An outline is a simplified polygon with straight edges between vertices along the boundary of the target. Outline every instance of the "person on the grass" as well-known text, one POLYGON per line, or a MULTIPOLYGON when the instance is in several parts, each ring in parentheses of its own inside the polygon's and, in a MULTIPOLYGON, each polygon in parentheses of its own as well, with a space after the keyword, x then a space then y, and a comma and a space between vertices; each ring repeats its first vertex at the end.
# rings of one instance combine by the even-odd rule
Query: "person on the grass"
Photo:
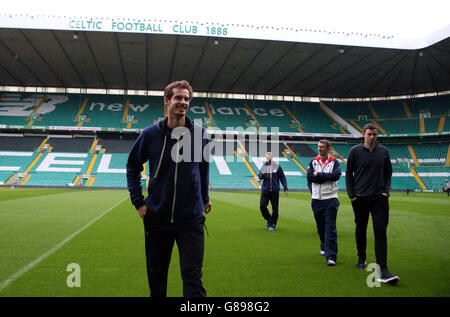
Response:
POLYGON ((266 221, 266 227, 268 227, 270 231, 274 231, 276 226, 279 215, 278 207, 279 205, 279 201, 280 181, 283 186, 286 197, 288 194, 288 188, 284 172, 280 165, 273 161, 273 156, 271 152, 266 152, 266 161, 259 171, 259 179, 262 181, 260 203, 260 210, 262 215, 266 221), (267 207, 270 200, 272 208, 272 213, 271 215, 267 207))
POLYGON ((312 202, 311 204, 315 219, 320 240, 320 255, 325 256, 328 266, 336 266, 337 254, 338 251, 336 221, 338 208, 340 204, 338 198, 338 189, 337 182, 341 175, 340 162, 328 153, 331 145, 328 140, 323 139, 318 142, 318 151, 319 155, 312 159, 307 170, 307 176, 308 186, 312 196, 312 202))
POLYGON ((358 256, 357 269, 365 269, 366 261, 366 246, 367 242, 366 237, 369 214, 371 214, 374 229, 376 262, 380 270, 378 281, 385 283, 398 283, 399 277, 389 273, 387 262, 387 229, 389 217, 389 193, 391 184, 392 170, 392 166, 388 149, 377 143, 378 131, 377 127, 373 124, 368 123, 363 128, 363 132, 364 142, 351 148, 347 158, 346 181, 346 187, 348 195, 351 201, 355 217, 356 228, 355 233, 358 256))
POLYGON ((206 297, 206 292, 201 282, 204 251, 204 230, 205 214, 210 212, 212 205, 209 199, 209 161, 201 154, 208 141, 202 137, 205 129, 186 116, 194 92, 187 81, 179 81, 169 84, 164 91, 164 104, 167 109, 168 117, 144 129, 132 147, 127 164, 127 181, 131 199, 144 223, 147 272, 151 297, 167 297, 167 279, 172 250, 175 241, 178 246, 184 297, 206 297), (148 187, 148 195, 144 200, 141 184, 141 174, 143 163, 149 162, 151 178, 148 187), (200 135, 200 140, 195 139, 195 135, 200 135), (179 146, 186 140, 186 146, 179 146))

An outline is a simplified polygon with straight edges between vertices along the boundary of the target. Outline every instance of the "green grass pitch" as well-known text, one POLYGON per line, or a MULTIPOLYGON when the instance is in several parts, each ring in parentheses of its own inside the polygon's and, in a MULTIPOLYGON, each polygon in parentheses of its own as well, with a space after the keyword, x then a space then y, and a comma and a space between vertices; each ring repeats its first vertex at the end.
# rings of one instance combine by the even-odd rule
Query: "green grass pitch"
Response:
MULTIPOLYGON (((280 215, 277 228, 274 232, 268 231, 258 209, 259 192, 212 192, 211 196, 213 209, 205 221, 210 235, 205 235, 204 285, 209 297, 243 297, 364 296, 378 297, 391 296, 424 296, 437 297, 450 295, 450 275, 448 271, 450 255, 450 199, 443 193, 417 193, 407 196, 403 193, 393 193, 390 202, 390 221, 388 229, 388 261, 391 272, 400 276, 400 284, 393 286, 369 287, 366 282, 372 272, 355 269, 357 257, 354 236, 354 218, 350 203, 344 191, 339 194, 341 203, 337 221, 339 253, 336 267, 327 267, 324 257, 319 256, 319 241, 310 204, 310 195, 306 192, 290 192, 287 198, 280 192, 280 215)), ((145 265, 143 224, 131 204, 126 190, 89 190, 0 188, 0 297, 33 296, 65 296, 69 297, 88 296, 149 296, 145 265), (66 281, 70 273, 66 268, 71 262, 80 265, 80 287, 68 287, 66 281)), ((169 275, 168 296, 182 296, 182 290, 177 248, 175 246, 169 275)), ((375 262, 372 227, 370 222, 368 232, 368 263, 375 262)))

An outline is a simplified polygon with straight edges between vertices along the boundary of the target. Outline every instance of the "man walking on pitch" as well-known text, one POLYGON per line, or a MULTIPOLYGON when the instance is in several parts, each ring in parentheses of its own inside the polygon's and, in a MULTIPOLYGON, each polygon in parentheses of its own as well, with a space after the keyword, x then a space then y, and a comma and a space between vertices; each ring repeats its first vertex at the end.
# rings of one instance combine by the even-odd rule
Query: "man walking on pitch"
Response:
POLYGON ((259 179, 262 181, 260 203, 260 210, 262 215, 266 221, 266 227, 268 227, 270 231, 274 231, 276 226, 279 214, 278 212, 280 183, 282 183, 286 197, 288 194, 288 189, 285 175, 280 165, 274 162, 271 152, 266 152, 266 163, 261 168, 259 174, 259 179), (267 207, 270 200, 272 207, 272 216, 267 207))
POLYGON ((366 124, 363 128, 364 143, 355 146, 350 150, 347 161, 346 178, 347 193, 351 201, 354 212, 356 225, 355 234, 359 260, 358 258, 357 268, 361 269, 365 269, 366 259, 366 234, 369 217, 371 213, 375 238, 375 248, 376 262, 379 266, 380 272, 378 281, 386 283, 394 283, 398 282, 399 278, 390 273, 387 266, 387 229, 389 217, 389 204, 388 200, 392 174, 392 166, 388 150, 381 145, 377 144, 378 128, 372 124, 366 124))
POLYGON ((313 210, 319 236, 321 243, 321 248, 320 255, 325 255, 328 266, 335 266, 338 252, 336 222, 338 207, 340 204, 338 198, 338 189, 337 182, 341 175, 341 171, 339 161, 332 156, 328 154, 331 145, 328 140, 320 140, 318 144, 318 151, 319 155, 310 161, 307 171, 308 186, 312 196, 312 201, 311 205, 313 210))
POLYGON ((187 81, 178 81, 168 85, 164 92, 164 104, 167 109, 168 117, 144 129, 132 147, 127 164, 127 182, 131 200, 144 222, 147 271, 151 297, 167 297, 167 277, 173 246, 176 240, 179 252, 184 297, 203 297, 207 294, 201 283, 204 248, 204 227, 205 216, 211 209, 208 192, 209 180, 209 160, 204 159, 203 150, 207 143, 203 136, 204 129, 186 116, 193 93, 192 88, 187 81), (141 174, 143 164, 149 161, 150 180, 148 187, 148 195, 144 200, 141 184, 141 174))

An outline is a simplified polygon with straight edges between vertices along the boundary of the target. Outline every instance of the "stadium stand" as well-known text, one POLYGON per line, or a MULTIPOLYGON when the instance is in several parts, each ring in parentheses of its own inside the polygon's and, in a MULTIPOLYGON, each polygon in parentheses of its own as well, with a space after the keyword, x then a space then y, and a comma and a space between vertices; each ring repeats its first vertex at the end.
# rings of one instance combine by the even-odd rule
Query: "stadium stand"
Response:
POLYGON ((450 100, 448 96, 438 96, 430 98, 418 98, 411 100, 393 100, 366 102, 326 102, 326 105, 345 119, 349 123, 361 131, 363 126, 367 123, 375 123, 381 128, 380 131, 387 134, 408 134, 433 133, 449 131, 449 126, 448 121, 450 100), (423 112, 428 112, 430 116, 425 118, 420 117, 423 112))
POLYGON ((53 151, 58 152, 78 152, 82 153, 89 152, 90 148, 92 145, 94 139, 93 137, 83 138, 71 138, 70 142, 67 142, 67 138, 60 138, 50 137, 46 143, 53 147, 53 151))
POLYGON ((45 139, 45 137, 39 136, 27 136, 18 135, 14 136, 0 136, 0 151, 32 151, 38 148, 42 143, 45 139))
MULTIPOLYGON (((126 159, 140 129, 152 124, 165 115, 161 96, 142 96, 4 93, 0 103, 9 114, 0 113, 0 123, 6 126, 19 125, 25 130, 40 127, 68 127, 94 129, 84 137, 71 135, 60 136, 50 133, 35 135, 0 135, 0 182, 10 184, 54 186, 81 185, 107 187, 126 187, 125 170, 126 159), (19 153, 15 157, 10 153, 19 153), (128 131, 135 133, 122 133, 128 131)), ((276 128, 281 132, 294 133, 317 133, 326 137, 350 133, 321 108, 319 102, 288 102, 261 100, 194 98, 187 115, 209 129, 240 128, 255 132, 263 127, 276 128)), ((224 152, 225 148, 213 148, 211 160, 211 188, 257 189, 260 185, 255 177, 264 161, 264 152, 269 151, 277 153, 277 159, 287 173, 289 188, 306 190, 306 169, 311 159, 317 155, 317 141, 300 141, 280 139, 278 143, 263 141, 266 146, 252 148, 251 138, 246 138, 229 140, 233 155, 224 152)), ((351 125, 360 130, 365 123, 374 122, 389 135, 450 132, 450 96, 438 96, 429 98, 364 102, 337 102, 325 101, 324 104, 351 125), (430 117, 421 118, 425 110, 430 117)), ((445 178, 449 177, 450 154, 448 141, 433 143, 425 140, 421 143, 405 141, 384 144, 390 151, 394 171, 392 189, 441 189, 445 178)), ((345 188, 346 159, 355 139, 332 141, 331 154, 340 160, 343 174, 339 184, 340 190, 345 188)), ((393 142, 386 138, 379 142, 393 142)))
POLYGON ((211 156, 210 179, 211 188, 232 189, 245 189, 258 188, 250 181, 254 176, 245 164, 243 160, 235 156, 215 156, 211 156))
POLYGON ((55 186, 68 186, 68 184, 72 183, 76 177, 78 173, 64 172, 41 172, 37 173, 33 173, 25 184, 28 185, 34 185, 55 186))
MULTIPOLYGON (((28 179, 22 184, 29 185, 58 186, 66 186, 74 182, 79 175, 88 174, 92 181, 83 183, 90 186, 111 187, 126 187, 125 168, 129 148, 132 144, 132 140, 103 140, 107 150, 103 153, 88 153, 89 149, 83 151, 69 152, 70 148, 74 149, 81 144, 77 138, 57 139, 66 141, 65 148, 57 152, 21 151, 0 151, 0 181, 5 183, 16 173, 27 173, 28 179)), ((419 166, 415 165, 406 144, 387 144, 392 159, 394 175, 392 181, 392 189, 421 189, 410 168, 414 168, 426 188, 437 190, 441 189, 445 179, 450 177, 449 168, 445 163, 449 143, 441 144, 417 144, 413 146, 418 156, 419 166), (410 167, 402 167, 398 160, 407 158, 410 167)), ((265 159, 263 155, 250 155, 244 152, 237 153, 240 147, 237 141, 231 146, 236 152, 237 156, 211 155, 211 188, 219 188, 254 189, 259 187, 255 177, 265 159)), ((290 142, 286 143, 281 142, 266 147, 272 151, 276 148, 280 154, 276 159, 284 169, 290 189, 307 189, 305 171, 311 159, 317 155, 314 151, 318 144, 314 143, 307 144, 290 142)), ((345 189, 345 173, 346 167, 345 160, 352 145, 335 143, 333 147, 343 158, 338 158, 341 162, 342 177, 338 184, 340 189, 345 189)), ((250 146, 248 142, 243 142, 244 148, 248 150, 250 146)), ((85 142, 82 149, 89 148, 89 144, 85 142)), ((145 172, 148 176, 148 165, 145 172)), ((34 144, 28 147, 36 148, 34 144)))
POLYGON ((102 146, 107 153, 129 153, 133 144, 135 140, 134 138, 130 139, 113 139, 109 137, 104 137, 100 139, 99 139, 97 144, 102 146))
MULTIPOLYGON (((141 129, 155 122, 164 115, 164 108, 162 102, 162 97, 152 96, 131 96, 127 97, 110 95, 106 96, 102 95, 39 94, 33 95, 23 93, 7 94, 0 102, 0 106, 8 106, 12 101, 24 103, 30 100, 31 106, 15 107, 10 107, 8 116, 0 116, 0 123, 7 125, 17 125, 25 127, 80 127, 93 128, 98 130, 109 129, 141 129), (32 120, 33 113, 37 116, 32 120)), ((215 99, 195 98, 188 113, 194 119, 202 120, 208 118, 212 121, 209 126, 225 130, 228 127, 241 127, 245 129, 252 126, 252 121, 257 126, 270 128, 276 128, 283 132, 296 132, 300 131, 318 133, 348 133, 336 126, 336 122, 320 109, 319 103, 298 102, 294 103, 288 103, 254 100, 250 102, 246 100, 226 99, 215 99), (299 127, 293 124, 294 120, 299 120, 299 127)))
POLYGON ((424 143, 422 144, 413 144, 412 146, 417 158, 420 165, 444 165, 448 149, 448 144, 438 143, 424 143))

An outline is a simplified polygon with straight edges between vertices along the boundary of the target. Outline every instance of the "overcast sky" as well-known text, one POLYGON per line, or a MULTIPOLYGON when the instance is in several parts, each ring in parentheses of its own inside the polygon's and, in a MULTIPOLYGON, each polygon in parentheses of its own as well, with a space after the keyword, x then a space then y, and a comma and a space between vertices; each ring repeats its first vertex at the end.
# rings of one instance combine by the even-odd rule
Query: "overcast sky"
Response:
POLYGON ((56 1, 51 0, 14 0, 0 2, 0 13, 46 14, 55 15, 97 17, 127 17, 184 19, 188 21, 233 23, 276 26, 283 27, 308 27, 326 30, 364 32, 399 36, 405 38, 411 38, 431 33, 450 24, 450 0, 378 0, 374 1, 362 0, 322 0, 318 1, 282 0, 206 0, 190 1, 172 0, 168 1, 134 0, 123 1, 99 0, 56 1))

